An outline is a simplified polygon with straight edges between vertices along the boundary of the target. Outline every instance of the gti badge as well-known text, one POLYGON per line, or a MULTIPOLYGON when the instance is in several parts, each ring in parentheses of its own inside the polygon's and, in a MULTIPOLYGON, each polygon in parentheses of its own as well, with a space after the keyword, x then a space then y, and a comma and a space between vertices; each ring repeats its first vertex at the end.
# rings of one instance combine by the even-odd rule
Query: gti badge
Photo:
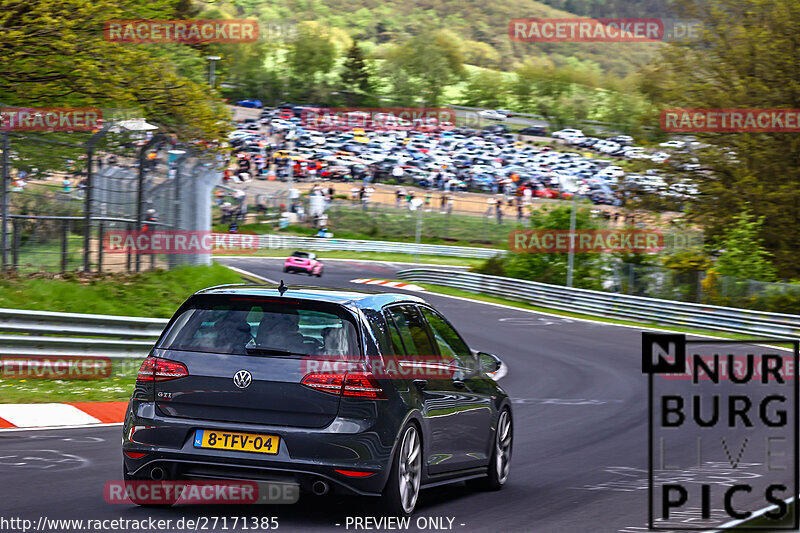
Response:
POLYGON ((252 376, 250 372, 246 370, 240 370, 234 375, 233 380, 235 386, 241 389, 247 388, 251 384, 252 380, 252 376))

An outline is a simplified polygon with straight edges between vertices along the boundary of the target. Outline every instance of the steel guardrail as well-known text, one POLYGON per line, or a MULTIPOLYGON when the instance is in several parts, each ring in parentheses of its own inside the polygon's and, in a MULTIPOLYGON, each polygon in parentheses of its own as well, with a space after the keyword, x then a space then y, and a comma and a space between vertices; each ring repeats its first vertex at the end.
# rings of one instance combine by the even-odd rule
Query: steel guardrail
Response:
POLYGON ((279 249, 296 248, 323 251, 387 252, 408 254, 433 255, 487 259, 505 253, 503 250, 487 248, 442 245, 420 244, 400 242, 310 237, 269 234, 262 234, 258 236, 258 248, 269 249, 279 249))
POLYGON ((101 356, 115 358, 145 357, 154 344, 167 324, 169 319, 69 313, 63 313, 1 308, 0 313, 0 357, 25 355, 34 356, 101 356))
MULTIPOLYGON (((426 267, 401 270, 397 276, 403 280, 441 285, 528 303, 547 308, 591 315, 708 330, 722 331, 757 336, 800 336, 800 316, 666 300, 545 284, 531 281, 478 274, 456 270, 426 267)), ((7 309, 0 309, 0 356, 102 356, 112 358, 139 358, 147 355, 167 324, 167 319, 7 309)))
POLYGON ((662 325, 720 331, 759 336, 800 336, 800 316, 659 299, 546 284, 532 281, 435 268, 414 268, 400 271, 397 277, 407 281, 436 284, 528 303, 542 307, 571 312, 612 318, 646 322, 662 325))

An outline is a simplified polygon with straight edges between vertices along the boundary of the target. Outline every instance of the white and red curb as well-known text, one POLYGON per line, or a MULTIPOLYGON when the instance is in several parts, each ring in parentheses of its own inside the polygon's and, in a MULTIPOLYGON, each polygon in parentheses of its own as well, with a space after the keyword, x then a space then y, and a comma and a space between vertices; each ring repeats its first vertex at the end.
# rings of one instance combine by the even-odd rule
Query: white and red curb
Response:
POLYGON ((81 426, 103 424, 114 424, 123 422, 128 402, 94 402, 92 403, 53 403, 31 404, 0 404, 0 429, 72 426, 81 426))
POLYGON ((402 282, 378 279, 361 278, 350 280, 351 283, 356 283, 378 285, 395 288, 414 291, 424 291, 425 289, 417 285, 402 282))

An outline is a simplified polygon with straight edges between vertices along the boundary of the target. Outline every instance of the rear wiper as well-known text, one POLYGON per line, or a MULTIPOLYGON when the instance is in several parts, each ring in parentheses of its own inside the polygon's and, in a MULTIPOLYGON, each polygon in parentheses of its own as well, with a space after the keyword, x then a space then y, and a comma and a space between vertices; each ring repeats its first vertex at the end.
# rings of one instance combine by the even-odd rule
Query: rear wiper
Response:
POLYGON ((292 356, 306 356, 307 354, 277 349, 261 347, 252 345, 245 345, 245 349, 248 353, 265 354, 271 355, 292 356))

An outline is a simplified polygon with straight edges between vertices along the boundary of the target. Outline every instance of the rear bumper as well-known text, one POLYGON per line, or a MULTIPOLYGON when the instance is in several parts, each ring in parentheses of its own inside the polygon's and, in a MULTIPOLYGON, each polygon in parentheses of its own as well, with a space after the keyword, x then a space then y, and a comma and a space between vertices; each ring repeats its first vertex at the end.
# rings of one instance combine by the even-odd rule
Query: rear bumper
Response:
POLYGON ((154 404, 134 401, 123 426, 123 451, 146 453, 142 458, 134 459, 123 454, 125 473, 131 477, 149 479, 151 470, 157 466, 166 470, 169 479, 221 479, 286 482, 299 484, 301 489, 308 490, 315 481, 324 479, 330 486, 332 491, 344 494, 380 495, 388 478, 394 442, 386 431, 376 427, 377 419, 354 419, 336 418, 325 428, 301 428, 277 426, 264 426, 175 418, 156 415, 154 404), (280 437, 278 454, 268 454, 193 447, 195 429, 207 429, 276 435, 280 437), (352 477, 336 472, 336 470, 371 473, 365 477, 352 477), (150 429, 140 429, 129 439, 132 426, 146 426, 150 429))
POLYGON ((312 266, 308 266, 292 264, 285 264, 284 266, 285 270, 290 271, 299 271, 306 272, 313 271, 314 267, 312 266))

